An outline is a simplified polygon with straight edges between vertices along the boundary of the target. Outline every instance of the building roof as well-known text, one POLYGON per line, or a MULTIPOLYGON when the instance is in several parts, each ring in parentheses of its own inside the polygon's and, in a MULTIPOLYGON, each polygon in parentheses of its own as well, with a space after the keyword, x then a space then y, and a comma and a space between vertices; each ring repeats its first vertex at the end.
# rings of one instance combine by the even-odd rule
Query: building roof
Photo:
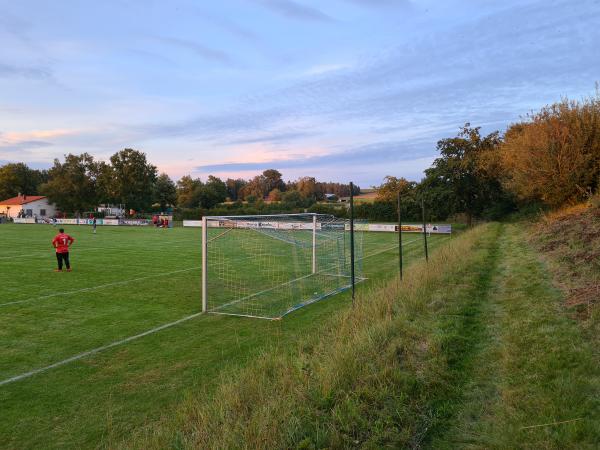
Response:
POLYGON ((20 196, 15 197, 1 201, 0 200, 0 205, 5 206, 22 205, 34 202, 46 198, 45 196, 20 195, 20 196))

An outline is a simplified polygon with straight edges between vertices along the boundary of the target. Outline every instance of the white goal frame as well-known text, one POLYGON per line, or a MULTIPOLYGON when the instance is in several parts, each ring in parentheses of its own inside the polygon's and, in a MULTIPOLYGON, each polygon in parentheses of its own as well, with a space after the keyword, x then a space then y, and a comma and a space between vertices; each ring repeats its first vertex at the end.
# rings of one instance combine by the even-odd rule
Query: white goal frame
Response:
MULTIPOLYGON (((340 233, 353 232, 348 227, 347 219, 340 219, 327 214, 309 213, 298 213, 294 214, 265 214, 221 216, 204 216, 201 222, 202 244, 202 279, 201 283, 202 301, 202 312, 274 319, 280 318, 296 309, 350 288, 350 285, 342 286, 338 289, 330 289, 329 285, 322 296, 311 298, 299 298, 299 303, 295 305, 288 305, 289 309, 281 314, 275 316, 250 313, 246 314, 225 312, 215 310, 209 297, 212 294, 208 290, 213 289, 211 280, 213 267, 209 248, 213 239, 219 239, 219 236, 209 238, 210 229, 219 227, 229 228, 224 224, 215 225, 210 222, 232 222, 231 230, 238 228, 236 222, 240 222, 239 229, 254 229, 252 222, 258 223, 257 229, 261 227, 260 222, 271 222, 264 227, 268 229, 273 222, 288 223, 284 220, 288 218, 292 228, 274 226, 275 230, 287 231, 302 230, 310 232, 312 236, 306 234, 307 240, 307 272, 299 278, 290 279, 290 283, 294 282, 305 283, 301 280, 311 276, 315 276, 322 281, 323 277, 334 276, 326 273, 331 265, 326 263, 328 251, 319 257, 319 253, 322 240, 321 231, 329 228, 321 228, 330 222, 334 226, 342 226, 340 233), (294 228, 295 219, 302 225, 298 228, 294 228), (326 258, 321 269, 321 258, 326 258)), ((355 282, 355 276, 345 275, 336 275, 352 280, 352 287, 355 282)), ((339 241, 327 241, 331 242, 338 242, 338 251, 345 246, 339 247, 339 241)), ((362 277, 358 276, 358 281, 363 281, 362 277)), ((263 294, 267 291, 261 291, 257 294, 263 294)), ((351 266, 347 264, 346 270, 351 266)), ((247 298, 256 296, 252 294, 247 298)), ((221 236, 230 231, 225 231, 221 236)), ((285 281, 282 285, 288 285, 285 281)), ((347 246, 349 241, 345 241, 347 246)))

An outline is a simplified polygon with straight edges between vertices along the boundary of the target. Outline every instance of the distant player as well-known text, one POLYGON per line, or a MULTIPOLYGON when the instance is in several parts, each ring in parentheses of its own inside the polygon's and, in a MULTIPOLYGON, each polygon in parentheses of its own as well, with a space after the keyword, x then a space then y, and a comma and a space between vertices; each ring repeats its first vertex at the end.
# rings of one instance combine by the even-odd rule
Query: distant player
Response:
POLYGON ((96 234, 97 222, 97 220, 94 216, 92 224, 93 226, 93 234, 96 234))
POLYGON ((63 262, 65 263, 67 273, 71 271, 69 257, 69 247, 74 243, 74 239, 63 231, 65 230, 61 228, 58 233, 54 238, 52 242, 53 247, 55 248, 58 266, 57 272, 61 272, 63 267, 63 262))

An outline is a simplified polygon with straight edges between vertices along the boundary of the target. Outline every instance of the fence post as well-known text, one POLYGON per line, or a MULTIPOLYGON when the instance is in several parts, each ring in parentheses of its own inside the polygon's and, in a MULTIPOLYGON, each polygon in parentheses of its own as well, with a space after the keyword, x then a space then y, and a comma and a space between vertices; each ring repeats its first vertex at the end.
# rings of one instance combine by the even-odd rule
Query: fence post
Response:
POLYGON ((403 259, 402 236, 402 226, 401 203, 401 193, 402 192, 398 191, 398 233, 399 255, 399 268, 400 280, 404 279, 403 278, 403 259))
POLYGON ((353 192, 354 188, 353 182, 350 182, 350 247, 351 269, 351 275, 352 297, 352 302, 354 307, 355 297, 355 260, 354 237, 354 196, 353 192))
POLYGON ((207 310, 207 265, 208 237, 207 220, 205 215, 202 219, 202 283, 202 312, 206 312, 207 310))
POLYGON ((423 228, 424 247, 426 260, 428 263, 428 247, 427 238, 426 225, 425 216, 424 199, 424 195, 423 195, 421 201, 422 212, 423 228))

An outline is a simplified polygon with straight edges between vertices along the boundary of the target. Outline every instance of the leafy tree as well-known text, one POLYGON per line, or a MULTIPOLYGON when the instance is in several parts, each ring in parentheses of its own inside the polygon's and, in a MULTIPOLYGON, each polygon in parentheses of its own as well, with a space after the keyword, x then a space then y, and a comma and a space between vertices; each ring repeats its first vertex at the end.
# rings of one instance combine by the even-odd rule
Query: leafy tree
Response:
POLYGON ((262 175, 257 175, 248 182, 241 191, 241 195, 247 200, 247 197, 251 195, 257 198, 263 198, 269 193, 268 186, 268 180, 262 175))
POLYGON ((296 181, 296 188, 299 193, 305 198, 315 201, 323 199, 324 195, 321 189, 321 186, 318 185, 314 177, 302 177, 296 181))
POLYGON ((281 191, 285 190, 285 184, 282 179, 282 174, 278 171, 274 169, 267 169, 262 173, 262 177, 264 177, 264 181, 267 193, 273 191, 271 190, 277 189, 281 191))
POLYGON ((208 209, 212 208, 218 204, 224 202, 228 193, 226 184, 219 178, 209 175, 208 179, 206 183, 197 188, 197 193, 200 206, 208 209))
POLYGON ((268 200, 273 201, 280 201, 282 197, 282 195, 281 191, 277 188, 276 188, 272 190, 271 191, 268 196, 268 200))
POLYGON ((93 209, 97 203, 97 193, 96 189, 97 171, 98 166, 94 161, 92 156, 86 153, 79 155, 69 154, 65 156, 65 160, 63 164, 57 159, 54 160, 54 165, 49 171, 49 181, 42 186, 42 190, 52 203, 56 204, 59 209, 65 212, 76 213, 81 213, 93 209))
POLYGON ((581 201, 600 188, 600 92, 595 96, 579 102, 563 101, 544 108, 539 112, 528 116, 527 120, 510 126, 505 135, 500 154, 500 163, 504 172, 504 184, 524 202, 541 201, 551 207, 558 207, 566 203, 581 201))
POLYGON ((188 174, 180 179, 177 183, 177 203, 179 207, 188 208, 199 207, 199 200, 197 196, 198 189, 202 187, 202 183, 200 179, 193 179, 188 174))
POLYGON ((299 191, 295 190, 290 190, 282 193, 282 201, 289 206, 297 207, 304 205, 304 199, 302 195, 299 191))
POLYGON ((22 194, 34 195, 39 194, 40 185, 47 181, 47 172, 29 168, 25 163, 11 163, 0 167, 0 200, 2 200, 22 194))
POLYGON ((240 192, 244 187, 248 183, 242 179, 233 179, 229 178, 225 181, 227 188, 228 196, 232 201, 236 201, 240 199, 240 192))
POLYGON ((157 171, 156 167, 148 163, 145 154, 139 151, 132 149, 125 149, 113 155, 110 159, 114 173, 115 193, 120 203, 124 203, 129 208, 136 210, 140 210, 149 209, 152 203, 154 192, 154 185, 157 179, 157 171))
POLYGON ((433 203, 442 207, 448 207, 448 212, 457 213, 465 213, 470 225, 474 216, 479 216, 488 208, 500 199, 507 198, 500 185, 500 173, 492 173, 486 170, 483 163, 488 155, 497 152, 501 141, 498 132, 494 132, 484 137, 480 136, 480 127, 473 128, 467 123, 456 137, 439 140, 437 147, 441 156, 434 161, 433 166, 425 171, 426 178, 420 187, 422 192, 433 203), (430 187, 430 191, 424 188, 430 187))
POLYGON ((98 202, 106 204, 114 204, 119 202, 118 195, 116 189, 115 175, 112 166, 105 162, 101 161, 96 163, 96 175, 97 177, 96 182, 98 202))
POLYGON ((403 178, 398 178, 391 176, 385 176, 384 183, 377 188, 377 201, 397 202, 398 191, 405 198, 413 192, 417 185, 417 182, 411 182, 403 178))
POLYGON ((161 210, 165 210, 169 205, 175 205, 177 201, 177 189, 175 184, 166 173, 162 173, 157 179, 155 186, 155 202, 160 204, 161 210))

